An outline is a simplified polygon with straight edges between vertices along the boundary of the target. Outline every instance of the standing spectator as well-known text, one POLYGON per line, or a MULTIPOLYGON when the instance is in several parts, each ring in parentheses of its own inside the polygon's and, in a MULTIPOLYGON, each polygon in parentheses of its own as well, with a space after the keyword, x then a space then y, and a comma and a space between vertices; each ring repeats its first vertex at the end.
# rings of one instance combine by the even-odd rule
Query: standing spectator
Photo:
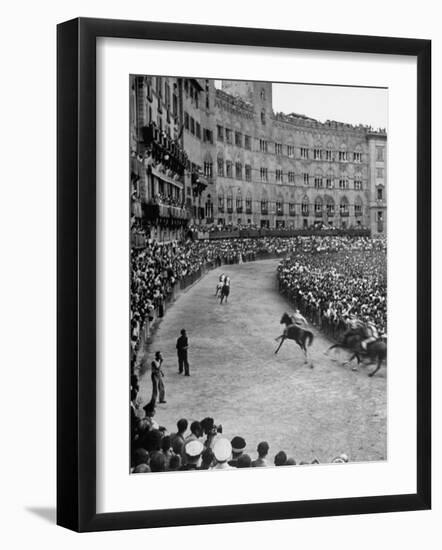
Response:
POLYGON ((199 461, 204 448, 202 442, 198 440, 192 440, 187 442, 185 446, 185 464, 182 465, 180 469, 183 470, 197 470, 199 461))
POLYGON ((229 462, 229 465, 233 467, 238 467, 238 460, 242 455, 246 447, 246 442, 243 438, 239 436, 235 436, 231 441, 232 449, 232 458, 229 462))
POLYGON ((185 376, 190 376, 189 370, 188 355, 188 346, 189 348, 188 338, 185 329, 181 329, 181 336, 177 340, 176 346, 178 358, 178 362, 179 374, 182 374, 184 369, 185 376))
POLYGON ((216 464, 211 469, 233 469, 229 466, 228 461, 231 457, 232 448, 231 444, 227 438, 222 438, 217 440, 214 446, 213 451, 216 460, 216 464))
POLYGON ((179 455, 173 454, 170 459, 168 471, 176 471, 180 469, 181 467, 181 456, 179 455))
POLYGON ((166 469, 168 469, 170 460, 171 458, 174 454, 171 447, 171 440, 170 436, 164 436, 161 443, 161 451, 163 454, 165 458, 166 464, 166 469))
POLYGON ((151 454, 150 459, 149 465, 152 472, 162 472, 166 471, 166 459, 164 455, 164 454, 159 451, 156 451, 151 454))
POLYGON ((202 437, 203 433, 202 427, 200 422, 198 421, 193 421, 190 427, 191 433, 185 440, 185 446, 189 442, 194 440, 198 440, 202 437))
POLYGON ((188 427, 188 423, 187 419, 181 419, 177 422, 177 426, 178 432, 171 435, 171 445, 174 453, 179 455, 183 455, 184 450, 184 446, 185 440, 184 435, 188 427))
POLYGON ((201 465, 199 469, 202 470, 206 470, 210 469, 213 464, 214 460, 214 454, 212 449, 210 448, 205 448, 201 455, 202 459, 201 465))
POLYGON ((274 461, 274 465, 277 466, 281 466, 286 465, 287 461, 287 456, 285 452, 283 451, 279 451, 275 456, 274 461))
POLYGON ((243 454, 238 458, 237 463, 237 468, 247 468, 251 467, 252 463, 251 458, 248 454, 243 454))
POLYGON ((152 371, 151 375, 152 383, 152 395, 151 402, 154 406, 159 393, 159 403, 166 403, 165 398, 165 390, 163 380, 164 374, 162 370, 163 357, 160 350, 155 353, 155 359, 152 361, 151 366, 152 371))
POLYGON ((258 459, 252 462, 252 467, 266 467, 269 465, 266 459, 269 449, 269 444, 265 441, 259 443, 257 449, 258 455, 258 459))

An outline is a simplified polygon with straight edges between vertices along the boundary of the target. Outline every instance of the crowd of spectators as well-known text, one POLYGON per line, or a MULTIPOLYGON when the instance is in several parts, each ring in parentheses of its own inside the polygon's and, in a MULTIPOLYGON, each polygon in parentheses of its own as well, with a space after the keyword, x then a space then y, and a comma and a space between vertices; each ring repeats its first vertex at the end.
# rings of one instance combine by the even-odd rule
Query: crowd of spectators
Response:
POLYGON ((142 327, 146 321, 152 321, 155 311, 158 316, 163 316, 166 301, 173 295, 175 287, 178 283, 192 282, 194 277, 202 273, 202 269, 272 257, 289 256, 294 259, 284 261, 278 269, 281 291, 297 302, 302 310, 315 322, 337 326, 349 311, 363 315, 368 315, 384 330, 386 325, 385 288, 386 284, 385 265, 386 239, 371 239, 366 237, 302 236, 287 238, 282 237, 240 238, 161 243, 146 238, 144 248, 131 248, 131 339, 133 352, 137 348, 142 327))
MULTIPOLYGON (((386 332, 386 242, 384 238, 372 239, 363 237, 319 236, 298 237, 269 237, 250 239, 226 239, 160 243, 147 239, 145 248, 131 250, 131 341, 135 351, 144 321, 153 319, 154 313, 163 316, 165 300, 173 294, 175 285, 187 277, 198 273, 202 268, 277 256, 284 257, 277 269, 280 289, 311 321, 337 338, 339 331, 345 330, 350 315, 374 321, 380 331, 386 332)), ((138 379, 133 368, 131 382, 131 413, 132 469, 133 473, 181 470, 227 469, 231 468, 294 465, 298 463, 281 449, 273 456, 266 441, 262 441, 250 452, 243 438, 238 435, 228 439, 223 435, 221 426, 216 426, 212 417, 190 423, 185 419, 178 420, 176 432, 170 433, 155 421, 155 406, 150 402, 141 410, 138 404, 138 379)), ((330 462, 348 462, 346 455, 339 455, 330 462)), ((301 461, 297 464, 315 463, 320 462, 314 457, 308 462, 301 461)))
POLYGON ((161 204, 178 207, 184 207, 184 203, 183 200, 178 197, 178 196, 166 195, 162 193, 156 193, 153 199, 153 203, 156 204, 161 204))
MULTIPOLYGON (((144 416, 140 417, 140 412, 136 406, 137 384, 136 380, 132 388, 131 416, 132 430, 131 461, 131 473, 195 470, 224 469, 315 464, 319 464, 319 460, 314 456, 308 461, 301 461, 297 463, 294 457, 289 457, 285 451, 280 450, 273 457, 268 442, 264 441, 259 442, 252 452, 248 451, 247 444, 244 438, 238 435, 230 439, 223 434, 222 426, 215 424, 213 418, 207 417, 200 421, 194 421, 189 424, 188 420, 183 418, 177 422, 176 431, 171 433, 155 421, 155 407, 149 402, 144 408, 144 416)), ((348 456, 341 453, 328 461, 334 463, 348 463, 348 456)))
MULTIPOLYGON (((202 223, 195 225, 190 225, 189 230, 197 232, 207 233, 222 232, 237 232, 243 230, 253 230, 257 231, 261 229, 267 229, 256 224, 250 223, 243 223, 245 224, 231 222, 226 224, 206 224, 202 223)), ((316 223, 303 228, 312 231, 324 231, 325 233, 342 229, 331 224, 320 223, 316 223)), ((281 232, 291 233, 295 229, 293 225, 288 225, 286 226, 278 226, 276 229, 281 232)), ((358 225, 352 225, 345 229, 348 230, 367 230, 366 226, 358 225)))
POLYGON ((339 338, 355 318, 367 322, 374 322, 379 332, 385 334, 387 329, 387 311, 386 288, 387 280, 385 240, 356 239, 348 240, 336 237, 322 242, 317 240, 313 247, 307 243, 290 258, 285 258, 278 267, 279 290, 289 298, 312 323, 321 328, 335 338, 339 338))

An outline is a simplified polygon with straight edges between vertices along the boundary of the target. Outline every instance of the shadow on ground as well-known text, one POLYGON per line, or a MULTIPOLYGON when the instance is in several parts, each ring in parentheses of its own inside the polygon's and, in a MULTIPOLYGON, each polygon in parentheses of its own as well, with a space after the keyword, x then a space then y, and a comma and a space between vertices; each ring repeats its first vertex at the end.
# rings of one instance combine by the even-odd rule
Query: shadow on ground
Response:
POLYGON ((56 507, 40 507, 34 506, 32 507, 26 507, 26 510, 30 513, 35 515, 45 520, 50 523, 55 524, 56 522, 56 507))

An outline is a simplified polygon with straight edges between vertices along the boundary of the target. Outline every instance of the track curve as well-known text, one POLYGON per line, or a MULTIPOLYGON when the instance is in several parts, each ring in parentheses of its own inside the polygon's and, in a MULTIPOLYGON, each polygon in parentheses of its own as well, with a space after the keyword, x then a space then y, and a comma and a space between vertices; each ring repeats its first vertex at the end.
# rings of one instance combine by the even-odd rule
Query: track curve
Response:
MULTIPOLYGON (((387 455, 387 388, 385 367, 373 378, 367 378, 367 367, 354 372, 323 354, 331 342, 311 326, 315 336, 311 351, 314 369, 303 364, 303 354, 295 343, 286 341, 277 355, 275 337, 281 334, 280 317, 290 306, 277 292, 275 275, 278 259, 221 267, 211 272, 180 296, 174 305, 169 308, 144 356, 144 364, 149 364, 156 349, 163 351, 167 405, 157 405, 156 421, 175 432, 176 421, 183 416, 190 421, 210 416, 223 425, 223 430, 228 439, 239 434, 247 440, 247 452, 254 458, 258 441, 265 440, 270 444, 269 458, 282 449, 299 461, 309 461, 316 455, 322 463, 343 452, 353 461, 384 460, 387 455), (187 329, 190 344, 189 359, 191 374, 189 378, 178 374, 175 344, 181 328, 187 329), (233 282, 228 304, 221 305, 213 295, 220 272, 228 274, 233 282)), ((150 370, 145 368, 140 378, 140 399, 143 404, 151 398, 150 370)))

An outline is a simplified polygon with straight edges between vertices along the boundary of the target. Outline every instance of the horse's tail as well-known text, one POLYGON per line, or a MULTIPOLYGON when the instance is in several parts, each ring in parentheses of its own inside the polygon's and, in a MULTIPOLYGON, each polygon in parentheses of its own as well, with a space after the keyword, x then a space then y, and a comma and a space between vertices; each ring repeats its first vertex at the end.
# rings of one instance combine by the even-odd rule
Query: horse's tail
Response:
POLYGON ((310 331, 306 331, 306 342, 307 346, 311 346, 312 343, 314 339, 314 336, 312 332, 310 331))

